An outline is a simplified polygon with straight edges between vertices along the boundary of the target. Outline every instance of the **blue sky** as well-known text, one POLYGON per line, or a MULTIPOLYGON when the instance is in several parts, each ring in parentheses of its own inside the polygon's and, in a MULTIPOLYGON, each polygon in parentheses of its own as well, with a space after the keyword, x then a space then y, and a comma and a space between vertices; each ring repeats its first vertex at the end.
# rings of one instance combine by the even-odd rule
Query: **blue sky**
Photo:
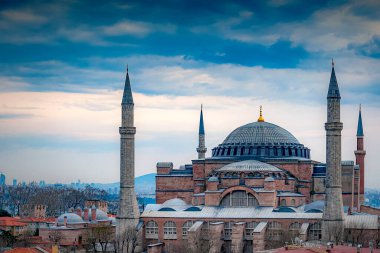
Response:
POLYGON ((26 181, 37 180, 68 182, 79 179, 83 181, 112 182, 118 179, 118 127, 120 123, 120 104, 126 65, 129 66, 136 107, 136 175, 154 172, 156 161, 173 161, 176 167, 195 158, 196 137, 200 103, 204 104, 205 115, 206 141, 209 150, 223 141, 227 134, 240 125, 256 120, 259 105, 263 105, 266 119, 287 129, 312 150, 312 159, 324 161, 324 144, 325 100, 331 67, 331 58, 335 59, 337 76, 342 95, 343 147, 343 159, 353 160, 358 105, 362 102, 367 154, 367 186, 374 188, 379 177, 375 156, 380 138, 376 128, 380 121, 380 59, 380 4, 376 1, 316 1, 310 2, 291 0, 253 1, 89 1, 64 0, 55 2, 36 0, 32 1, 1 1, 0 9, 0 170, 8 176, 8 183, 13 178, 26 181))

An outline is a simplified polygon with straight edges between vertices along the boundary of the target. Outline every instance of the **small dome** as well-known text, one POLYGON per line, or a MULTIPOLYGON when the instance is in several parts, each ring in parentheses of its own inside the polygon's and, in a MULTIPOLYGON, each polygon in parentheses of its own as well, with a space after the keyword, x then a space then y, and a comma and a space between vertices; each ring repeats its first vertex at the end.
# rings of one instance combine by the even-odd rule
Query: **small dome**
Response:
POLYGON ((266 177, 264 181, 267 182, 274 182, 274 178, 272 177, 267 177, 267 179, 266 177))
POLYGON ((213 176, 209 178, 208 181, 209 182, 219 182, 219 181, 218 177, 214 176, 213 176))
POLYGON ((246 160, 244 161, 236 162, 226 165, 223 167, 216 170, 214 171, 220 172, 224 171, 235 172, 254 172, 259 171, 259 172, 263 171, 268 172, 282 172, 282 170, 272 165, 258 161, 254 160, 246 160))
POLYGON ((163 203, 162 205, 163 207, 180 206, 189 206, 181 199, 177 198, 173 198, 173 199, 168 200, 163 203))
POLYGON ((108 213, 106 213, 103 211, 99 209, 97 209, 96 212, 96 220, 99 221, 109 220, 109 218, 107 214, 108 213))
POLYGON ((64 225, 64 220, 66 216, 67 218, 67 224, 83 223, 84 222, 82 218, 78 215, 74 213, 65 213, 61 215, 60 215, 57 220, 58 225, 64 225))
MULTIPOLYGON (((96 220, 98 221, 102 221, 109 220, 108 214, 103 211, 99 209, 96 209, 96 220)), ((92 216, 92 209, 89 209, 88 212, 89 220, 91 220, 92 216)), ((82 214, 82 218, 84 218, 84 211, 82 214)))

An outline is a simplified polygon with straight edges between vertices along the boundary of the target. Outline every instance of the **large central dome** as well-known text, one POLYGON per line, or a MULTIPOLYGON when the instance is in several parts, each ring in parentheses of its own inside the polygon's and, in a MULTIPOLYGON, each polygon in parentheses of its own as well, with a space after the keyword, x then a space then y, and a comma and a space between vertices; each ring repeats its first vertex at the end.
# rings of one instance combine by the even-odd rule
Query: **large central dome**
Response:
POLYGON ((291 133, 284 129, 274 124, 266 122, 254 122, 242 126, 236 129, 228 135, 223 144, 229 145, 247 143, 267 144, 265 145, 271 144, 273 145, 282 143, 290 145, 295 144, 299 144, 299 142, 291 133))
POLYGON ((212 154, 213 157, 228 157, 246 159, 252 159, 284 157, 291 157, 310 158, 310 150, 303 145, 288 131, 281 127, 271 123, 265 122, 261 115, 259 120, 239 127, 230 133, 223 142, 223 143, 213 149, 212 154))

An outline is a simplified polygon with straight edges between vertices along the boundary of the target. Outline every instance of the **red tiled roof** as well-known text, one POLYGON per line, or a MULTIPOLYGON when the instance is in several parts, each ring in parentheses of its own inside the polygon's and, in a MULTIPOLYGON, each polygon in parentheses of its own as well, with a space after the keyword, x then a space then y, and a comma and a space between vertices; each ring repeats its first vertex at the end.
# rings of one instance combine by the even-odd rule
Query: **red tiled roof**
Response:
MULTIPOLYGON (((303 247, 295 249, 288 248, 290 249, 286 250, 283 248, 277 250, 276 253, 325 253, 326 251, 326 247, 325 247, 319 246, 321 247, 303 247)), ((338 245, 340 246, 334 246, 334 248, 329 252, 334 253, 356 253, 357 251, 356 247, 344 246, 338 245)), ((368 248, 363 248, 359 251, 362 253, 370 253, 370 249, 368 248)), ((380 253, 380 249, 373 249, 373 253, 380 253)))
POLYGON ((17 217, 0 217, 0 226, 12 227, 13 226, 27 226, 27 224, 19 221, 21 220, 17 217))
POLYGON ((53 223, 55 222, 55 218, 54 217, 46 218, 38 218, 28 217, 24 217, 26 218, 21 218, 21 221, 26 222, 33 222, 46 223, 44 222, 49 223, 53 223))
POLYGON ((16 248, 3 252, 6 253, 40 253, 42 252, 35 248, 16 248))
POLYGON ((52 252, 52 249, 47 247, 34 247, 32 248, 16 248, 3 252, 6 253, 41 253, 44 251, 40 251, 43 250, 50 253, 52 252), (40 248, 41 250, 39 250, 40 248))

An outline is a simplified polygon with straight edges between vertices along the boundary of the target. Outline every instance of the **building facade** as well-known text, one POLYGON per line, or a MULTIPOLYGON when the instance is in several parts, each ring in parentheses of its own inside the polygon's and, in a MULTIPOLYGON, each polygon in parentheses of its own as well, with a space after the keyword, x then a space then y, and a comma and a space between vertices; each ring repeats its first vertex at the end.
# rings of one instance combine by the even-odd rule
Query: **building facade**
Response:
POLYGON ((284 245, 285 241, 290 242, 296 240, 339 241, 348 239, 354 229, 364 229, 373 236, 367 240, 379 240, 379 221, 377 215, 363 215, 359 212, 364 196, 363 186, 364 168, 363 128, 360 110, 358 124, 356 161, 342 161, 340 133, 343 125, 340 121, 340 97, 338 85, 333 65, 331 73, 327 99, 326 148, 326 163, 311 160, 311 150, 300 143, 296 137, 284 128, 264 120, 261 108, 258 120, 239 127, 230 133, 221 144, 212 149, 212 157, 206 157, 205 134, 202 109, 200 114, 198 157, 189 164, 174 170, 172 162, 158 162, 156 181, 156 204, 148 205, 140 217, 143 222, 144 246, 154 245, 162 241, 167 252, 250 252, 284 245))

